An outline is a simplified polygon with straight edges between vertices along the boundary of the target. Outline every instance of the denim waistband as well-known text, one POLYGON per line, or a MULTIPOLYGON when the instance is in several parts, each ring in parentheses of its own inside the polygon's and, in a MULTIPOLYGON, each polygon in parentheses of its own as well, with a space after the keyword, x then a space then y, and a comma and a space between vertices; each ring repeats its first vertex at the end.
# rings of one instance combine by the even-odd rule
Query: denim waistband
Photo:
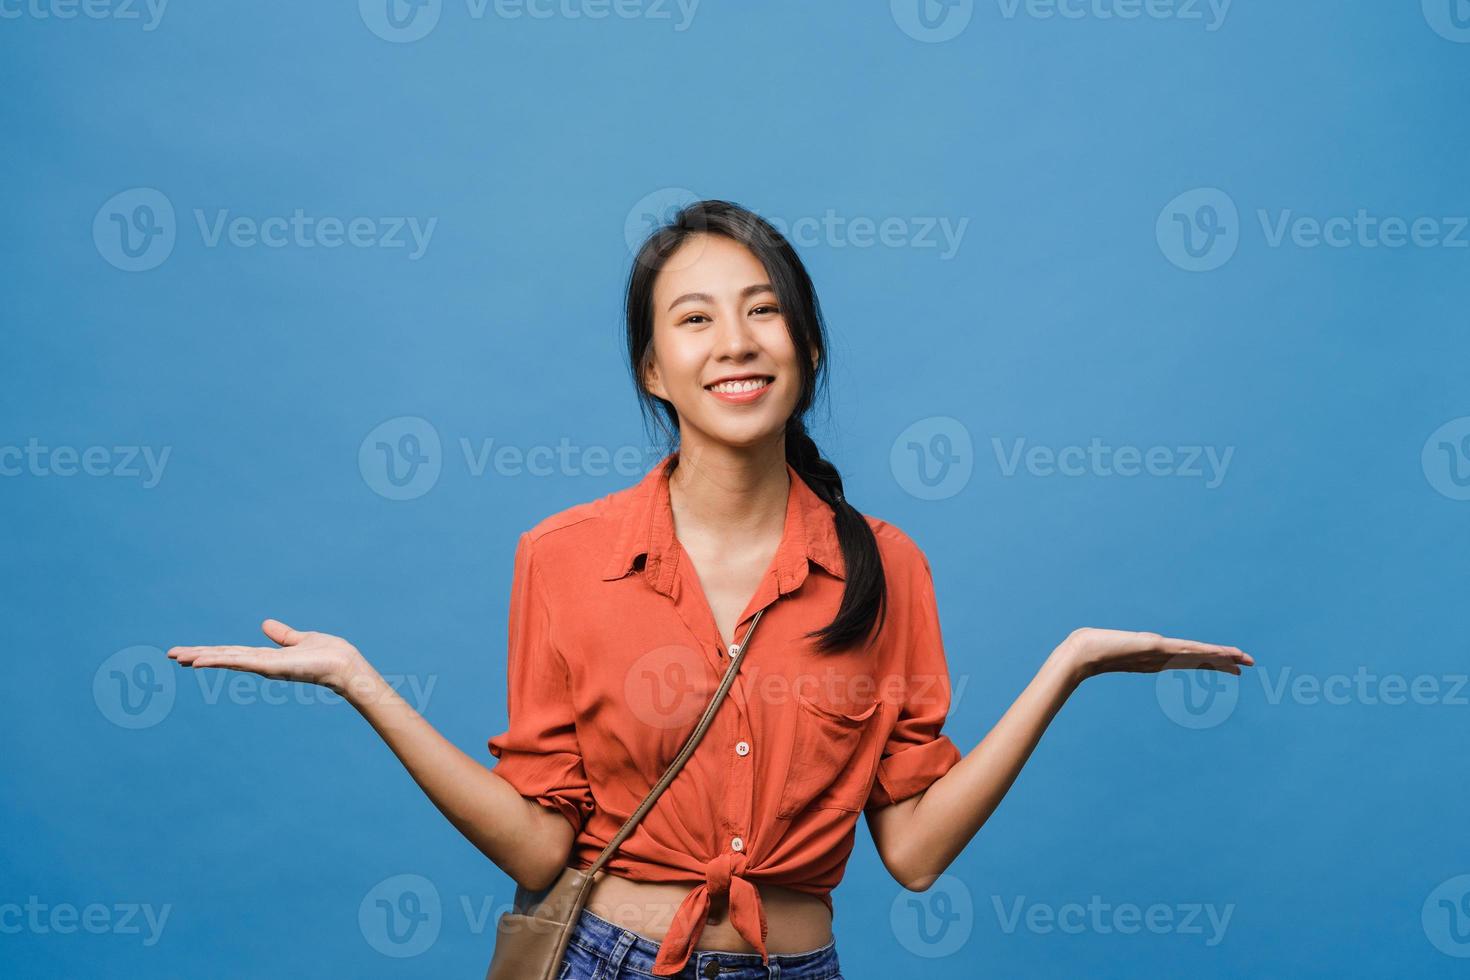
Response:
MULTIPOLYGON (((840 975, 834 939, 819 948, 801 953, 768 953, 768 965, 762 965, 760 953, 698 950, 691 953, 684 969, 677 977, 698 980, 716 977, 721 980, 830 980, 840 975)), ((583 907, 571 939, 612 962, 615 967, 624 967, 652 975, 652 967, 659 950, 658 942, 600 917, 583 907)))

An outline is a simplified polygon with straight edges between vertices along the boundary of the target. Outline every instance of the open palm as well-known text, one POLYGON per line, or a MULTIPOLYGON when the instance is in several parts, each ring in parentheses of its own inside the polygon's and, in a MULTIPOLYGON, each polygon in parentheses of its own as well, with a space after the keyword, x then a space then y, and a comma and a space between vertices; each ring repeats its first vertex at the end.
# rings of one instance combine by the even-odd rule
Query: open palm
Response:
POLYGON ((255 647, 230 645, 210 646, 174 646, 167 651, 167 656, 184 666, 196 667, 220 667, 259 674, 268 678, 290 680, 321 685, 341 693, 361 660, 360 652, 343 638, 327 633, 298 631, 275 619, 267 619, 262 624, 262 630, 278 647, 255 647))
POLYGON ((1166 669, 1206 669, 1240 674, 1242 666, 1254 666, 1254 657, 1237 647, 1164 636, 1155 632, 1139 632, 1087 627, 1076 630, 1064 641, 1063 648, 1073 658, 1073 662, 1084 677, 1111 672, 1156 672, 1166 669))

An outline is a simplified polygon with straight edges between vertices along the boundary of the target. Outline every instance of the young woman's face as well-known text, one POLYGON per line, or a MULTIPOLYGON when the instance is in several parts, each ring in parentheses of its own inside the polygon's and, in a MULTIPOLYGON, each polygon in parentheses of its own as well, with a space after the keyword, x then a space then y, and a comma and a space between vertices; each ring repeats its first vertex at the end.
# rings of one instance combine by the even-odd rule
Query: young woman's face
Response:
POLYGON ((692 431, 719 443, 746 447, 783 430, 799 396, 801 380, 796 354, 781 308, 763 265, 747 247, 720 234, 698 234, 686 240, 667 260, 653 285, 653 349, 645 380, 649 392, 674 404, 680 420, 681 442, 688 442, 692 431), (731 377, 746 379, 721 390, 715 383, 731 377))

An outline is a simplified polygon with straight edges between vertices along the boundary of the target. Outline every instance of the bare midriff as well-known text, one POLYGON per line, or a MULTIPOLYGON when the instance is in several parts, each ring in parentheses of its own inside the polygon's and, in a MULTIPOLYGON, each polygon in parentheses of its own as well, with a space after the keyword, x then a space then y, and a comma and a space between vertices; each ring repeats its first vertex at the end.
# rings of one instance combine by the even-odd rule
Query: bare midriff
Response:
MULTIPOLYGON (((593 914, 657 942, 662 942, 678 908, 695 885, 633 881, 605 871, 592 886, 586 905, 593 914)), ((806 952, 820 948, 832 940, 831 916, 824 902, 817 896, 770 884, 755 882, 764 906, 767 923, 767 954, 806 952)), ((755 948, 737 931, 728 916, 728 899, 724 896, 711 899, 709 916, 696 942, 696 949, 735 952, 756 952, 755 948)))

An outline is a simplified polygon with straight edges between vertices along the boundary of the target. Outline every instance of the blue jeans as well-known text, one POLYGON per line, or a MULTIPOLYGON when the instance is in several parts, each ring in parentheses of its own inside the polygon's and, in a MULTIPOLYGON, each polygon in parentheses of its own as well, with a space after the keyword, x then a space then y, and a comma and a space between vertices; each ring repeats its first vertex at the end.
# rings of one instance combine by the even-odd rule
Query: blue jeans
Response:
MULTIPOLYGON (((652 967, 660 947, 657 942, 602 918, 584 908, 570 938, 558 980, 643 980, 654 977, 652 967)), ((673 976, 680 980, 835 980, 842 980, 834 940, 817 949, 801 953, 769 954, 768 965, 762 965, 760 954, 701 950, 692 952, 683 970, 673 976)))

